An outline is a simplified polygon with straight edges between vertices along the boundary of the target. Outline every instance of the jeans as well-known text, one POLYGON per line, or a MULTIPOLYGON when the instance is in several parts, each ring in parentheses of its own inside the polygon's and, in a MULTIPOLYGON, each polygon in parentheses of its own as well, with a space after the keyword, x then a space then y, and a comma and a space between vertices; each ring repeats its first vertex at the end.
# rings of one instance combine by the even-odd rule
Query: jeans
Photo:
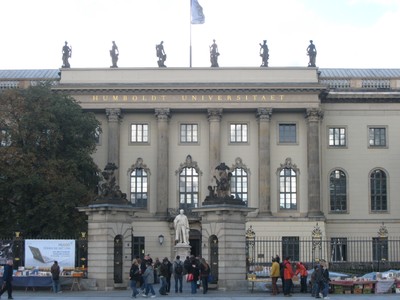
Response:
POLYGON ((191 280, 191 292, 192 294, 196 294, 197 292, 197 281, 193 280, 192 282, 191 280))
POLYGON ((301 276, 300 280, 301 288, 300 292, 303 293, 307 293, 307 276, 301 276))
POLYGON ((132 291, 132 297, 137 297, 135 296, 139 294, 139 293, 137 289, 137 281, 135 280, 131 280, 131 286, 130 284, 132 291))
POLYGON ((0 297, 7 289, 8 297, 8 298, 12 298, 12 285, 11 281, 6 281, 5 284, 4 289, 3 287, 0 291, 0 297))
POLYGON ((329 292, 329 283, 327 282, 323 282, 322 285, 322 291, 323 297, 327 297, 329 292))
POLYGON ((292 280, 290 279, 285 279, 284 282, 284 295, 289 295, 291 293, 292 285, 292 280))
POLYGON ((52 282, 53 292, 56 293, 60 292, 60 283, 59 279, 52 279, 52 282))
POLYGON ((155 295, 155 290, 154 292, 153 284, 151 283, 146 283, 145 286, 146 286, 145 295, 147 296, 149 293, 150 292, 153 294, 151 295, 155 295))
POLYGON ((161 285, 160 289, 162 290, 164 287, 164 291, 167 292, 168 292, 167 289, 167 282, 166 277, 162 276, 160 276, 161 285))
POLYGON ((201 276, 201 280, 203 288, 203 294, 206 294, 208 290, 208 275, 204 275, 206 276, 201 276))
POLYGON ((182 293, 183 276, 182 274, 178 275, 180 274, 174 274, 175 284, 175 292, 177 293, 179 289, 179 292, 182 293), (179 288, 178 286, 179 284, 179 288))

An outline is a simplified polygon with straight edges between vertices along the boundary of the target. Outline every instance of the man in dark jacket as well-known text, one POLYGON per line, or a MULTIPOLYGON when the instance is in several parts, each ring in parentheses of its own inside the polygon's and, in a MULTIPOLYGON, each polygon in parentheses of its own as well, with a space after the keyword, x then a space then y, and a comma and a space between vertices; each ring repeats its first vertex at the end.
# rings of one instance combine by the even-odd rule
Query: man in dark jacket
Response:
POLYGON ((54 261, 53 265, 52 265, 50 270, 52 275, 53 291, 55 293, 59 293, 61 292, 60 287, 59 277, 60 273, 60 268, 57 261, 54 261))
POLYGON ((8 299, 13 299, 12 295, 12 291, 13 271, 13 260, 7 260, 7 262, 5 266, 4 265, 3 281, 3 285, 0 291, 0 297, 7 289, 8 295, 8 299))

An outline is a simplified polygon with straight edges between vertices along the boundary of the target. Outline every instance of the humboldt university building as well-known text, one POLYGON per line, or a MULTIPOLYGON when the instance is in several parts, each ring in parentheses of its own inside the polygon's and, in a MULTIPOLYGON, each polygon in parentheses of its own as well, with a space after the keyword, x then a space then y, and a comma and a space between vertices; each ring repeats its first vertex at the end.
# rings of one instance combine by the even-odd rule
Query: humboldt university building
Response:
POLYGON ((393 244, 400 230, 400 69, 328 69, 308 67, 264 68, 134 68, 35 70, 0 70, 0 89, 28 86, 36 81, 53 80, 53 91, 69 93, 79 102, 83 110, 93 112, 101 124, 94 160, 102 171, 109 162, 116 165, 115 177, 121 191, 127 195, 127 204, 94 204, 79 209, 88 216, 89 253, 88 257, 89 277, 97 279, 98 285, 105 288, 127 285, 132 257, 148 255, 173 260, 178 252, 175 240, 174 219, 182 208, 190 223, 188 255, 202 256, 211 263, 213 273, 220 287, 236 287, 244 280, 247 272, 256 270, 257 264, 267 264, 276 253, 309 263, 320 257, 332 262, 353 262, 400 261, 399 244, 393 244), (229 173, 231 199, 241 199, 241 204, 226 202, 207 204, 206 199, 214 196, 221 164, 229 173))

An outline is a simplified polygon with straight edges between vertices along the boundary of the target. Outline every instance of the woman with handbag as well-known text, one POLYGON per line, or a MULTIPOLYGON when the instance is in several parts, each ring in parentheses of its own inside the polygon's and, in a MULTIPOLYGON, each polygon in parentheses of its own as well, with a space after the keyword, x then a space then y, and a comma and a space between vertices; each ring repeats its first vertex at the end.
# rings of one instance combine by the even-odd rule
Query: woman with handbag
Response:
POLYGON ((194 257, 191 261, 187 276, 187 281, 190 282, 191 286, 191 292, 192 294, 196 294, 197 292, 197 282, 199 279, 199 270, 198 263, 194 257))

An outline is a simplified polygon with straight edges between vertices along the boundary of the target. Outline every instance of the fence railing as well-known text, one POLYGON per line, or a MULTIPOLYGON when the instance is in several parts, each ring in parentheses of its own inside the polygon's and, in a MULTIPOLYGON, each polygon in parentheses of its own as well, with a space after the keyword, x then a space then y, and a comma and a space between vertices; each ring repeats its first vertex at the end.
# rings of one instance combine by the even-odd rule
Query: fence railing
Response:
POLYGON ((281 258, 290 257, 292 261, 301 261, 311 268, 317 260, 324 259, 329 262, 331 270, 348 273, 359 273, 377 271, 381 271, 400 267, 400 237, 370 238, 357 238, 353 237, 349 238, 332 238, 328 240, 320 238, 278 237, 256 237, 246 240, 248 271, 250 272, 261 266, 270 266, 272 257, 279 255, 281 258))

